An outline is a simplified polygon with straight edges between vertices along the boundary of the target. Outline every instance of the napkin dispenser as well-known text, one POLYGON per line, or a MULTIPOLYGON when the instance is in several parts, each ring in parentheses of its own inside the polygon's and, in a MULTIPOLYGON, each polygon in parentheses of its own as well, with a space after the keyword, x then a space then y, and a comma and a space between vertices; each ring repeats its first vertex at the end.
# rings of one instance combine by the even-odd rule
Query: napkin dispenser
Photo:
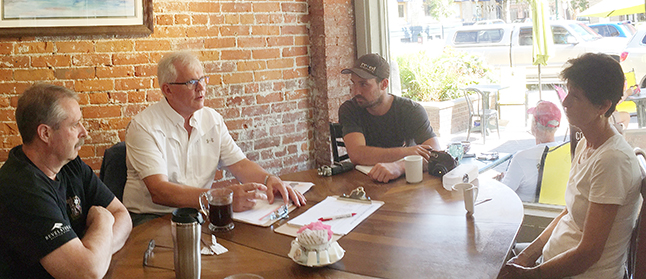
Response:
POLYGON ((450 191, 452 190, 452 186, 458 183, 465 182, 470 183, 478 177, 478 167, 473 164, 462 164, 445 174, 442 178, 443 186, 446 190, 450 191))

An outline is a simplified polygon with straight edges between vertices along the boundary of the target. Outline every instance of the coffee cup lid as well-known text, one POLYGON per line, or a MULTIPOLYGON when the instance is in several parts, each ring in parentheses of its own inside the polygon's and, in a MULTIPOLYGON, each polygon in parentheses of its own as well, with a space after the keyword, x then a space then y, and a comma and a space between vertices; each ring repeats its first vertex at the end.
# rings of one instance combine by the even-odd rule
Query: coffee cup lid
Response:
POLYGON ((172 221, 178 223, 192 223, 196 222, 200 224, 204 223, 204 218, 203 220, 202 214, 199 213, 197 209, 191 208, 178 208, 173 211, 172 216, 172 221))

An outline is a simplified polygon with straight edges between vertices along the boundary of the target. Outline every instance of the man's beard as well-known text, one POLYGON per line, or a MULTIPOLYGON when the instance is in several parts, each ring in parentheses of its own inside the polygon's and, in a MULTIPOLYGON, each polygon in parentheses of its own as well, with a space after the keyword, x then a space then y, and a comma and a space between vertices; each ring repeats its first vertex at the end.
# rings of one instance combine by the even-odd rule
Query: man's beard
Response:
POLYGON ((360 96, 357 96, 353 97, 353 98, 358 105, 362 108, 366 108, 365 109, 374 107, 382 103, 384 98, 384 95, 381 95, 381 96, 371 102, 366 102, 368 101, 364 98, 360 96), (360 103, 356 100, 360 99, 364 101, 364 103, 360 103))

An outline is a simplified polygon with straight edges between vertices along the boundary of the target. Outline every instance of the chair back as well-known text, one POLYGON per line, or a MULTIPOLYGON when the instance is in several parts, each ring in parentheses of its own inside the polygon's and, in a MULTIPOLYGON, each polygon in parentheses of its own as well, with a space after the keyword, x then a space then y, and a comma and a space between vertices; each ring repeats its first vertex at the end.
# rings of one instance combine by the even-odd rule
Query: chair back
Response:
POLYGON ((103 182, 115 195, 122 202, 124 189, 127 177, 126 156, 126 147, 125 142, 122 141, 105 150, 100 172, 100 178, 103 182))
POLYGON ((565 192, 567 185, 571 165, 570 146, 569 141, 550 148, 546 146, 541 158, 538 177, 536 193, 536 200, 540 203, 558 205, 565 205, 565 192))
POLYGON ((472 91, 476 93, 477 94, 469 94, 469 90, 463 90, 463 91, 469 112, 470 115, 475 115, 480 116, 483 109, 483 104, 481 104, 482 95, 480 94, 476 91, 472 91))
POLYGON ((635 148, 635 153, 639 162, 642 175, 642 180, 640 192, 642 197, 642 204, 639 215, 632 233, 627 262, 627 272, 628 278, 635 279, 640 278, 646 278, 646 224, 642 223, 646 209, 643 205, 643 200, 646 195, 646 154, 641 148, 635 148))
POLYGON ((343 141, 343 137, 342 126, 340 123, 336 123, 330 122, 329 125, 330 129, 331 143, 333 158, 333 162, 340 162, 349 159, 349 155, 347 153, 340 156, 339 147, 345 149, 345 145, 343 141))

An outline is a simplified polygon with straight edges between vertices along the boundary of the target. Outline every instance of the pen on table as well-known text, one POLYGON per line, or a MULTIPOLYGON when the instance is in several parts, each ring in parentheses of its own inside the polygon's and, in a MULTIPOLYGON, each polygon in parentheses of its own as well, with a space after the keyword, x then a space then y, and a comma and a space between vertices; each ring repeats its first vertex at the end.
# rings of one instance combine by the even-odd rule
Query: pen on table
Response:
POLYGON ((477 205, 487 202, 492 200, 493 199, 489 198, 481 201, 476 202, 474 205, 474 206, 477 205))
POLYGON ((323 217, 319 218, 318 220, 323 222, 326 221, 330 221, 339 219, 348 218, 352 217, 356 215, 356 213, 347 213, 349 214, 335 215, 337 216, 323 217))

